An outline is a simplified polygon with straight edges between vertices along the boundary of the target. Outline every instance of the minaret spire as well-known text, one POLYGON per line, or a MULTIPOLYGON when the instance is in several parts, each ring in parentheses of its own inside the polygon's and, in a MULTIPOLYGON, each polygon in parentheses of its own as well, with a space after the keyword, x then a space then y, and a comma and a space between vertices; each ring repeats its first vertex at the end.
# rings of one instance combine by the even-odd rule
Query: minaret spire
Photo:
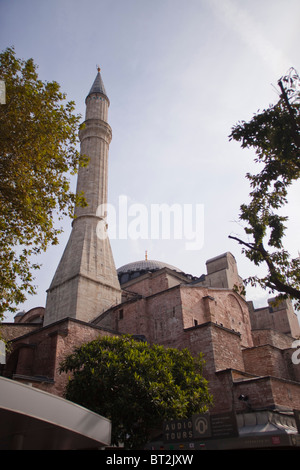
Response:
POLYGON ((88 166, 79 168, 76 193, 83 192, 88 206, 75 208, 75 218, 72 225, 72 232, 47 294, 47 299, 44 326, 65 317, 71 317, 86 321, 90 321, 105 310, 112 306, 121 302, 121 291, 108 237, 97 236, 97 227, 106 215, 103 211, 99 211, 99 207, 105 207, 107 202, 108 162, 109 145, 112 137, 112 132, 108 122, 108 109, 110 104, 100 72, 101 67, 97 66, 97 74, 93 84, 86 98, 86 112, 84 125, 79 132, 79 136, 81 144, 81 153, 89 158, 88 166))
POLYGON ((105 88, 100 71, 101 71, 101 69, 99 65, 97 65, 97 74, 92 86, 89 92, 88 96, 94 93, 98 93, 103 95, 108 100, 108 104, 109 102, 107 94, 105 88))

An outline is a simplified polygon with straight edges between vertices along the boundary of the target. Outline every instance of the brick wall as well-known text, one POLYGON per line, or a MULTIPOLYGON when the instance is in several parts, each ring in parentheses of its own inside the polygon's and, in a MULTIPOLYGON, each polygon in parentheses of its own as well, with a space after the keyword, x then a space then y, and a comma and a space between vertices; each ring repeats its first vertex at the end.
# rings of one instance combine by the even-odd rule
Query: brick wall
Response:
POLYGON ((185 330, 185 335, 186 339, 184 347, 188 347, 192 354, 196 354, 202 352, 206 361, 206 374, 212 379, 216 371, 227 369, 236 369, 244 371, 244 366, 240 343, 240 335, 232 331, 218 325, 208 322, 208 323, 185 330))
POLYGON ((209 322, 205 324, 185 330, 184 335, 186 341, 182 346, 186 347, 194 354, 202 352, 204 357, 205 363, 203 374, 208 381, 210 393, 213 395, 213 405, 210 410, 216 412, 227 411, 231 411, 232 407, 232 385, 231 368, 237 368, 240 370, 244 370, 243 360, 240 345, 240 335, 215 324, 209 322))
POLYGON ((145 335, 148 340, 148 328, 147 307, 146 302, 144 298, 140 298, 133 302, 129 301, 125 305, 121 305, 112 312, 111 324, 110 328, 120 332, 120 333, 133 334, 145 335))
POLYGON ((113 329, 121 333, 144 335, 149 343, 155 342, 161 344, 168 345, 172 345, 183 332, 182 309, 181 305, 180 286, 176 287, 148 296, 147 298, 141 297, 128 301, 106 312, 94 322, 99 326, 113 329))
POLYGON ((245 380, 241 382, 233 382, 233 398, 235 406, 236 411, 243 411, 247 410, 249 405, 253 407, 253 409, 260 408, 265 408, 270 407, 274 405, 274 400, 272 390, 272 386, 270 377, 263 377, 261 378, 245 380), (242 395, 247 396, 248 398, 247 404, 238 398, 242 395))
POLYGON ((229 290, 213 289, 209 289, 202 287, 185 285, 187 286, 181 286, 182 305, 184 326, 186 328, 193 326, 196 319, 198 325, 208 321, 212 321, 230 330, 240 333, 241 337, 241 343, 243 347, 249 347, 253 345, 251 333, 251 328, 247 304, 241 297, 229 290))
POLYGON ((114 333, 85 323, 77 320, 69 319, 65 319, 43 328, 36 332, 17 339, 12 342, 12 350, 7 360, 6 375, 13 374, 20 376, 18 380, 20 380, 26 383, 31 382, 35 387, 57 395, 62 396, 66 384, 67 378, 66 374, 59 374, 59 366, 64 357, 72 352, 75 348, 81 344, 95 339, 100 336, 114 335, 114 333), (41 376, 45 378, 45 380, 41 380, 41 376))
POLYGON ((292 408, 300 410, 300 385, 290 381, 286 381, 272 378, 271 380, 273 396, 274 398, 274 402, 279 406, 292 408))
POLYGON ((173 271, 166 267, 158 271, 147 273, 131 280, 122 285, 122 289, 126 291, 141 294, 144 296, 149 296, 163 291, 176 286, 187 281, 185 276, 173 271))
POLYGON ((244 402, 237 398, 241 395, 245 395, 249 397, 248 403, 252 406, 253 409, 260 409, 269 407, 280 406, 292 409, 299 409, 300 405, 300 395, 299 391, 300 387, 299 384, 284 380, 271 377, 262 377, 260 378, 247 380, 240 382, 233 383, 234 402, 236 407, 236 411, 244 411, 248 409, 244 402))
POLYGON ((281 377, 286 379, 290 378, 287 366, 282 350, 279 349, 271 345, 265 345, 247 349, 243 351, 243 356, 245 365, 245 369, 247 372, 262 376, 268 376, 281 377))
POLYGON ((0 325, 0 333, 2 338, 6 341, 10 341, 26 334, 32 332, 41 328, 41 325, 35 324, 10 323, 4 323, 0 325))
POLYGON ((244 371, 244 364, 242 352, 241 347, 241 338, 239 334, 235 332, 220 327, 216 325, 212 325, 212 339, 214 351, 215 363, 215 367, 216 371, 227 369, 236 369, 244 371))
POLYGON ((120 332, 145 335, 149 342, 158 342, 162 344, 170 344, 182 334, 182 330, 211 321, 232 331, 240 334, 242 347, 249 347, 253 345, 247 304, 241 297, 229 290, 217 289, 209 289, 204 287, 185 285, 180 285, 149 295, 149 283, 155 289, 160 290, 154 282, 160 282, 163 287, 166 280, 166 272, 154 277, 147 277, 136 283, 135 288, 143 298, 132 299, 109 310, 95 320, 95 324, 116 330, 120 332))
MULTIPOLYGON (((139 277, 139 278, 133 280, 126 283, 125 290, 126 290, 147 296, 163 291, 174 285, 171 281, 172 276, 168 275, 165 268, 164 270, 158 272, 148 273, 139 277), (169 285, 170 281, 173 285, 169 285)), ((177 283, 175 280, 175 284, 178 284, 180 282, 177 278, 177 283)))
MULTIPOLYGON (((205 287, 192 288, 188 286, 181 286, 181 290, 180 295, 181 295, 182 311, 183 322, 184 328, 188 328, 205 323, 211 319, 210 312, 205 299, 208 295, 208 291, 205 287)), ((213 300, 213 304, 215 303, 213 300)))
POLYGON ((285 349, 290 347, 293 341, 293 338, 289 336, 275 330, 271 329, 261 329, 259 330, 252 330, 252 334, 253 342, 254 346, 258 346, 266 344, 269 344, 279 348, 280 349, 285 349))
POLYGON ((182 345, 183 347, 187 347, 194 356, 201 352, 203 354, 205 362, 205 369, 204 373, 206 378, 209 379, 214 375, 215 369, 215 365, 214 350, 212 342, 212 326, 210 322, 199 326, 184 330, 184 334, 183 337, 185 341, 182 345))
POLYGON ((298 319, 293 309, 291 301, 285 300, 278 305, 273 304, 274 299, 268 299, 269 306, 264 308, 254 309, 253 303, 249 302, 250 315, 252 327, 254 329, 266 329, 271 328, 280 332, 291 335, 296 338, 300 335, 300 328, 298 319))

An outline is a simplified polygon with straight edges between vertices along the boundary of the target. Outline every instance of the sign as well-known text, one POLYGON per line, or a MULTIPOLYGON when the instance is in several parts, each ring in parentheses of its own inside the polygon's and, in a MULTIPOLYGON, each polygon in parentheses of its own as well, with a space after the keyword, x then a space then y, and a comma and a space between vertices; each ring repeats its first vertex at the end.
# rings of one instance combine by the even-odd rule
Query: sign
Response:
POLYGON ((181 442, 193 439, 193 423, 192 419, 186 419, 182 420, 175 420, 164 422, 164 441, 170 443, 177 442, 181 442))
POLYGON ((211 415, 211 419, 212 435, 215 438, 224 438, 238 436, 238 430, 235 413, 231 412, 232 413, 226 413, 211 415))
POLYGON ((238 436, 238 430, 235 413, 229 412, 230 413, 212 414, 207 413, 203 414, 193 415, 191 419, 169 421, 164 423, 164 442, 169 443, 180 442, 190 440, 216 439, 233 437, 238 436))
POLYGON ((211 437, 211 426, 210 415, 208 414, 204 414, 202 415, 194 415, 193 418, 193 423, 194 439, 198 438, 202 439, 211 437))

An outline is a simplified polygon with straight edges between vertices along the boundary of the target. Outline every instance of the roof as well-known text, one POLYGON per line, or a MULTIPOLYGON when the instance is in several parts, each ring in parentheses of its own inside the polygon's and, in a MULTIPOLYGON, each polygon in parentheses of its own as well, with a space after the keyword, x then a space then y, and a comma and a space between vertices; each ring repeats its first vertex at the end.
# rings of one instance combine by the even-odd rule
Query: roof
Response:
POLYGON ((150 272, 154 272, 164 268, 167 268, 178 273, 185 274, 179 269, 174 266, 161 261, 144 259, 140 261, 129 263, 117 269, 117 272, 120 284, 123 284, 142 275, 150 272))
POLYGON ((270 410, 261 410, 259 411, 254 411, 237 414, 237 418, 240 436, 252 435, 256 434, 259 435, 268 433, 279 434, 297 434, 297 428, 294 413, 290 412, 290 413, 279 412, 270 410))
POLYGON ((95 79, 93 84, 89 92, 88 96, 93 93, 100 93, 106 96, 107 98, 107 95, 102 78, 100 72, 100 68, 98 68, 98 72, 95 79))
POLYGON ((130 272, 134 272, 143 271, 151 272, 164 268, 168 268, 176 271, 182 273, 182 270, 179 269, 175 267, 164 262, 153 260, 143 260, 135 262, 129 263, 117 269, 118 274, 130 272))
POLYGON ((6 449, 39 450, 74 450, 104 447, 110 444, 111 436, 111 423, 108 419, 72 402, 35 388, 0 376, 0 450, 6 449))

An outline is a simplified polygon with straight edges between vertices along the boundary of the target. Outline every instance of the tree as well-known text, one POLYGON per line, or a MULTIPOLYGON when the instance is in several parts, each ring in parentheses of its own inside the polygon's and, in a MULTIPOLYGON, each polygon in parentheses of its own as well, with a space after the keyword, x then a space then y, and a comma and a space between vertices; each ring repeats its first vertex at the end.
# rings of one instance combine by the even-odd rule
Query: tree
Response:
POLYGON ((49 245, 58 243, 58 235, 62 230, 55 227, 54 215, 58 213, 58 220, 67 215, 72 217, 74 204, 85 204, 83 196, 71 193, 68 172, 72 174, 76 173, 78 165, 86 163, 86 158, 80 155, 77 149, 78 138, 77 134, 80 115, 74 115, 75 105, 73 101, 65 102, 66 95, 60 91, 58 82, 43 82, 38 79, 37 68, 32 59, 25 60, 17 59, 13 48, 8 48, 0 54, 0 78, 6 85, 6 104, 0 104, 0 254, 0 319, 5 311, 15 311, 18 304, 24 302, 27 293, 35 293, 32 272, 40 266, 32 261, 33 256, 45 251, 49 245))
POLYGON ((283 240, 285 234, 287 217, 280 215, 280 210, 287 202, 288 190, 292 183, 299 179, 300 173, 300 112, 300 93, 299 89, 300 81, 298 74, 294 69, 290 69, 289 74, 278 81, 281 92, 278 102, 267 109, 257 113, 249 122, 242 121, 232 128, 230 138, 241 143, 242 148, 254 148, 257 156, 254 161, 263 165, 262 169, 257 175, 247 174, 252 189, 249 204, 241 204, 239 219, 246 224, 245 232, 249 237, 247 241, 235 236, 229 236, 243 246, 242 252, 257 266, 263 263, 267 266, 267 275, 262 278, 255 276, 250 277, 244 282, 260 286, 278 294, 278 299, 289 298, 296 300, 296 308, 300 309, 300 258, 292 259, 290 254, 284 248, 283 240))
POLYGON ((65 393, 66 398, 108 418, 112 421, 112 444, 123 442, 126 449, 141 448, 149 439, 153 430, 161 427, 163 419, 184 418, 207 410, 207 406, 213 400, 208 391, 207 382, 202 376, 204 362, 201 353, 195 359, 187 349, 181 350, 155 345, 150 346, 148 343, 136 340, 130 336, 122 337, 108 337, 100 338, 76 348, 75 352, 64 359, 60 366, 60 372, 72 372, 72 378, 69 378, 65 393))

